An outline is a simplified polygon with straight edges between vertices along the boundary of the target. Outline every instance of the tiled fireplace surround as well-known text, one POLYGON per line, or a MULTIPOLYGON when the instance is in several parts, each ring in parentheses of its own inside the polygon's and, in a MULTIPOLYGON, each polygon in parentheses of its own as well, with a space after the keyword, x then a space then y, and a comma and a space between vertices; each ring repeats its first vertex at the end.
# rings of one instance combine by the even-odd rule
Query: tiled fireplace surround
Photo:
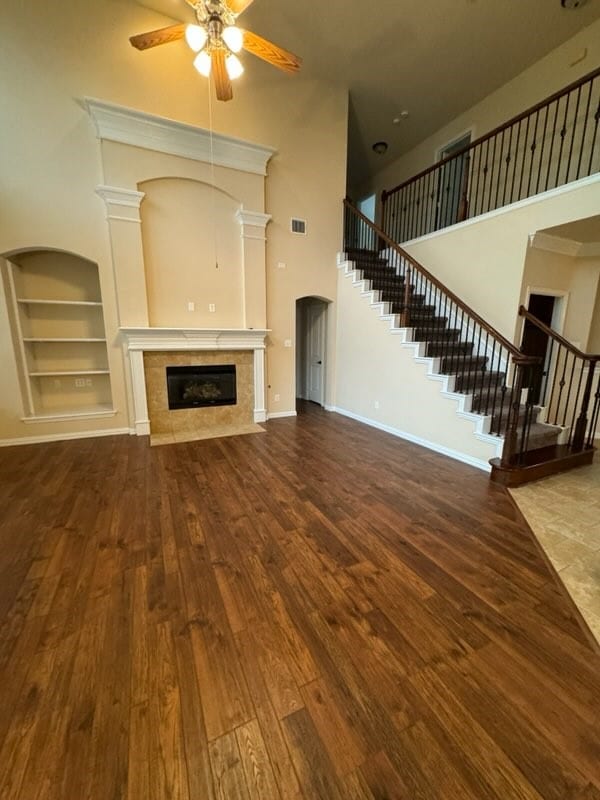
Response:
POLYGON ((137 435, 145 435, 206 429, 213 425, 223 426, 229 424, 234 426, 266 421, 264 374, 264 357, 266 330, 233 330, 138 328, 123 328, 122 332, 126 340, 131 369, 131 385, 134 409, 134 430, 137 435), (236 363, 238 403, 233 406, 211 407, 169 411, 167 401, 166 378, 166 366, 236 363))

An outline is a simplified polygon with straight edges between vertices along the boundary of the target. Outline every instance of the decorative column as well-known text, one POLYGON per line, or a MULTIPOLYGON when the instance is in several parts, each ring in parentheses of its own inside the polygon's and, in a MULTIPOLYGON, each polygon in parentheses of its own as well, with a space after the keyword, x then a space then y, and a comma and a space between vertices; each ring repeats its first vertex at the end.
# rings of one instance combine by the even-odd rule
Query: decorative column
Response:
POLYGON ((135 190, 109 186, 98 186, 96 192, 105 202, 107 219, 108 223, 120 326, 148 326, 147 296, 141 230, 140 205, 146 194, 135 190))
POLYGON ((271 215, 240 209, 235 215, 241 227, 242 245, 243 302, 244 310, 244 318, 243 323, 245 328, 262 329, 266 327, 266 226, 271 219, 271 215))

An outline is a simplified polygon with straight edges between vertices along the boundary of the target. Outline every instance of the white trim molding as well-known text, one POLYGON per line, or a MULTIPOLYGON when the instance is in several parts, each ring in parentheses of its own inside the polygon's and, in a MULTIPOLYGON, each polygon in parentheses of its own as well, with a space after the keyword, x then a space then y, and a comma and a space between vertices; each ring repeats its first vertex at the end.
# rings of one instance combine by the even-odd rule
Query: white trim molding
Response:
POLYGON ((600 242, 580 242, 570 239, 561 237, 541 231, 537 231, 529 236, 529 243, 531 247, 568 256, 584 258, 587 257, 591 258, 600 256, 600 242))
POLYGON ((262 175, 267 175, 267 164, 276 151, 274 148, 217 133, 195 126, 93 98, 84 98, 85 106, 94 123, 97 138, 134 146, 205 162, 246 172, 262 175))
POLYGON ((265 395, 265 369, 264 365, 265 339, 270 330, 237 329, 144 328, 123 327, 119 329, 124 338, 129 355, 134 412, 134 431, 139 436, 150 435, 150 422, 148 412, 143 355, 144 351, 165 351, 254 350, 254 422, 266 422, 265 395))
POLYGON ((99 185, 96 189, 96 193, 103 199, 106 207, 106 218, 109 220, 115 220, 139 223, 141 222, 140 211, 140 207, 146 193, 134 190, 117 187, 103 185, 99 185))
POLYGON ((273 219, 271 215, 253 211, 246 210, 242 208, 235 213, 235 219, 239 222, 241 229, 241 234, 242 238, 266 241, 266 226, 273 219))
POLYGON ((131 432, 129 428, 118 428, 114 429, 85 431, 81 432, 60 433, 37 436, 18 437, 10 439, 0 439, 0 447, 14 446, 36 444, 87 438, 93 438, 120 435, 129 435, 131 432))
POLYGON ((574 257, 578 255, 581 245, 579 242, 546 233, 541 230, 529 235, 529 243, 530 247, 563 255, 574 257))
POLYGON ((491 467, 488 462, 474 457, 447 447, 443 445, 426 440, 420 437, 390 426, 375 420, 367 418, 345 409, 337 407, 328 407, 330 411, 340 414, 354 420, 431 450, 459 461, 486 472, 491 472, 491 467))
POLYGON ((292 411, 288 411, 270 412, 266 415, 268 420, 282 418, 297 417, 297 410, 292 411))

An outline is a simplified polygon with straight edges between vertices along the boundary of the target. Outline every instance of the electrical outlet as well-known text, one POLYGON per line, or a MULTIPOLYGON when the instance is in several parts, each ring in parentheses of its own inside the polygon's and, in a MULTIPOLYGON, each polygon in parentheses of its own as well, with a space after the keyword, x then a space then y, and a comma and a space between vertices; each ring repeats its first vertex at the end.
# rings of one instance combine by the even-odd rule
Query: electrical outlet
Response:
POLYGON ((190 312, 194 312, 195 310, 195 304, 193 301, 189 301, 191 302, 188 302, 188 311, 190 312))
POLYGON ((214 313, 216 311, 216 307, 214 303, 210 303, 209 306, 209 311, 210 313, 214 313))
POLYGON ((279 402, 280 400, 280 394, 275 394, 274 397, 274 402, 279 402))
POLYGON ((281 262, 277 262, 277 268, 280 269, 284 269, 286 268, 286 264, 287 263, 279 261, 281 262))
POLYGON ((289 348, 293 347, 292 346, 292 340, 290 339, 285 339, 284 342, 284 347, 289 348))
POLYGON ((377 411, 380 407, 380 405, 379 401, 375 401, 374 403, 374 407, 377 411))
POLYGON ((87 378, 85 381, 85 384, 87 387, 91 387, 93 382, 91 378, 87 378))
POLYGON ((76 378, 74 382, 76 388, 84 388, 86 384, 86 382, 84 378, 76 378))

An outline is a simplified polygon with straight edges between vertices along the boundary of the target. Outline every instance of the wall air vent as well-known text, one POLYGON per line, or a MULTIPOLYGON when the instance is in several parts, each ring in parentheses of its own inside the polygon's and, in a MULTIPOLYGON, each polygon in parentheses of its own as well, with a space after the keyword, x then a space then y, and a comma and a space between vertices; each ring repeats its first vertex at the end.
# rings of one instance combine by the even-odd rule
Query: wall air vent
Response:
POLYGON ((291 218, 291 232, 297 234, 306 235, 306 220, 295 218, 291 218))

